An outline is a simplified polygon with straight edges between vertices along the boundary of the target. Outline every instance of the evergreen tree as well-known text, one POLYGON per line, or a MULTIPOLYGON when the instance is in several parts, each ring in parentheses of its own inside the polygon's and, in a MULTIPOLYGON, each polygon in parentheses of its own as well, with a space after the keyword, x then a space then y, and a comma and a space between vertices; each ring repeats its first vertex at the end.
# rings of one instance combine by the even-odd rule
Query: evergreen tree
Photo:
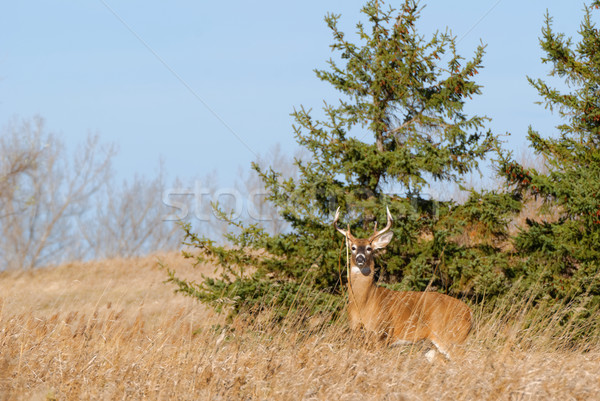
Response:
MULTIPOLYGON (((558 218, 546 221, 528 220, 528 227, 517 236, 515 243, 518 253, 523 259, 523 274, 530 277, 528 281, 541 283, 545 289, 545 293, 555 299, 573 299, 582 295, 589 295, 595 304, 599 303, 600 285, 600 138, 600 34, 593 21, 592 8, 586 7, 584 17, 579 30, 579 41, 574 43, 572 39, 552 30, 552 19, 547 13, 540 44, 545 53, 542 62, 551 65, 550 75, 563 83, 561 88, 554 87, 543 80, 528 78, 529 82, 538 92, 545 107, 559 115, 564 122, 557 126, 558 135, 544 137, 530 126, 528 133, 528 141, 535 152, 543 157, 549 170, 547 174, 525 168, 507 156, 501 157, 500 171, 513 186, 516 192, 527 193, 543 198, 549 206, 554 207, 558 218)), ((598 9, 600 2, 596 1, 591 6, 598 9)))
MULTIPOLYGON (((464 103, 482 90, 474 80, 482 66, 484 46, 479 46, 468 61, 457 54, 455 38, 448 33, 437 33, 427 40, 417 32, 416 23, 419 17, 419 6, 415 1, 406 0, 397 11, 380 1, 369 1, 361 11, 367 21, 358 23, 355 42, 337 28, 340 15, 328 14, 325 20, 333 35, 332 50, 337 58, 329 60, 329 69, 316 71, 316 77, 336 87, 341 97, 337 103, 325 103, 322 118, 315 118, 311 110, 301 107, 293 112, 296 123, 293 128, 297 142, 309 151, 310 159, 296 161, 300 173, 299 180, 287 179, 271 169, 265 170, 254 165, 270 193, 269 199, 291 225, 290 232, 270 237, 257 225, 245 226, 231 221, 236 230, 226 237, 235 246, 227 248, 217 246, 211 240, 198 237, 186 226, 186 244, 201 250, 200 260, 207 259, 223 268, 223 276, 199 284, 179 279, 171 270, 169 279, 178 284, 180 291, 219 306, 232 304, 234 313, 246 308, 255 312, 275 303, 283 315, 293 310, 338 310, 345 277, 342 257, 344 242, 331 226, 333 212, 339 205, 356 236, 372 231, 375 220, 385 221, 385 206, 389 207, 396 219, 394 229, 396 236, 387 253, 377 260, 387 281, 402 288, 424 289, 429 285, 454 293, 471 291, 474 285, 470 280, 476 273, 465 273, 460 265, 475 254, 451 241, 460 229, 451 228, 456 219, 451 218, 451 204, 422 199, 421 192, 433 181, 461 182, 463 176, 477 168, 480 160, 497 145, 496 137, 485 128, 487 117, 466 115, 464 103)), ((491 262, 476 268, 492 270, 491 262)))

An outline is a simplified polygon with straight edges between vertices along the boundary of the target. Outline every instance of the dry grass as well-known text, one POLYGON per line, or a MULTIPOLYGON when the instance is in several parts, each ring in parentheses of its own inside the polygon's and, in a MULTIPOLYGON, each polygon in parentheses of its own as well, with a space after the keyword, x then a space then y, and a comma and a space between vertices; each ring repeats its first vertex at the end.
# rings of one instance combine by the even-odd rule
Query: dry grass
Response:
MULTIPOLYGON (((269 328, 260 323, 237 321, 226 332, 220 329, 223 319, 192 300, 171 294, 173 289, 162 283, 166 275, 157 265, 155 256, 141 259, 104 261, 96 263, 77 263, 26 273, 0 273, 0 400, 81 399, 274 399, 279 400, 316 399, 465 400, 594 399, 600 391, 600 345, 591 343, 584 349, 569 349, 558 337, 551 316, 542 316, 537 324, 526 329, 519 312, 526 304, 512 303, 498 306, 498 312, 484 314, 477 310, 476 329, 468 341, 464 359, 428 364, 423 357, 423 346, 387 348, 368 342, 346 331, 344 322, 306 332, 291 325, 269 328)), ((178 255, 162 255, 166 262, 187 277, 211 270, 206 265, 193 272, 178 255)))

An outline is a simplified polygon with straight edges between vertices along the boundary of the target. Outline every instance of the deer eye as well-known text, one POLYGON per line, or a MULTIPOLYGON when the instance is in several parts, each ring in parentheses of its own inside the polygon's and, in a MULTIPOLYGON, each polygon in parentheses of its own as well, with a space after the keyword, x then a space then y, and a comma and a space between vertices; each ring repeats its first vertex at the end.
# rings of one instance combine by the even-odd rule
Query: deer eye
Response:
POLYGON ((372 252, 372 249, 369 245, 366 249, 367 252, 370 253, 372 252))
POLYGON ((351 248, 354 253, 356 250, 356 246, 352 246, 351 248))

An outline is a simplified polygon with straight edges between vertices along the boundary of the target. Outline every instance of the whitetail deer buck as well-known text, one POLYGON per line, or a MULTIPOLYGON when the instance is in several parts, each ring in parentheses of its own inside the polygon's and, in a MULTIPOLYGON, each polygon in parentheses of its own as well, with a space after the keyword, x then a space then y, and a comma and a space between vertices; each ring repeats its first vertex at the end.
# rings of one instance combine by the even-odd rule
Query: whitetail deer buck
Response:
MULTIPOLYGON (((392 345, 418 342, 424 340, 430 340, 441 354, 450 360, 457 351, 456 346, 462 344, 471 330, 472 316, 470 308, 463 302, 450 296, 434 292, 393 291, 376 285, 375 274, 374 255, 376 251, 385 247, 390 243, 394 232, 390 231, 393 218, 387 209, 387 226, 378 232, 375 222, 375 232, 367 239, 356 238, 351 234, 349 224, 346 231, 338 227, 339 207, 333 222, 335 228, 346 237, 351 251, 349 278, 349 294, 348 311, 350 324, 352 329, 363 327, 392 345)), ((432 361, 436 352, 432 349, 426 353, 427 360, 432 361)))

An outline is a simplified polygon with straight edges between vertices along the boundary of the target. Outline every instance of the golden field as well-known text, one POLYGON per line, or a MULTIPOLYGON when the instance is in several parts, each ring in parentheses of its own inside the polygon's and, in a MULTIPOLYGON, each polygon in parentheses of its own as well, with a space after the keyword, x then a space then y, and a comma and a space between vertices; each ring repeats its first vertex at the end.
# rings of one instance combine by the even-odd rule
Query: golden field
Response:
POLYGON ((600 399, 600 346, 597 341, 579 347, 567 346, 563 338, 569 329, 556 324, 556 316, 539 311, 526 311, 528 302, 516 300, 499 305, 494 312, 484 312, 475 305, 475 327, 467 342, 462 359, 429 363, 422 357, 427 344, 407 347, 383 347, 348 331, 344 319, 324 328, 316 323, 313 329, 301 329, 293 324, 271 327, 263 322, 238 320, 224 326, 225 319, 192 299, 173 294, 173 285, 163 283, 167 274, 158 264, 159 259, 184 277, 201 280, 201 273, 213 274, 211 266, 189 267, 190 263, 176 253, 133 259, 121 259, 69 264, 27 272, 0 272, 0 400, 83 400, 87 399, 202 400, 431 400, 581 400, 600 399))

